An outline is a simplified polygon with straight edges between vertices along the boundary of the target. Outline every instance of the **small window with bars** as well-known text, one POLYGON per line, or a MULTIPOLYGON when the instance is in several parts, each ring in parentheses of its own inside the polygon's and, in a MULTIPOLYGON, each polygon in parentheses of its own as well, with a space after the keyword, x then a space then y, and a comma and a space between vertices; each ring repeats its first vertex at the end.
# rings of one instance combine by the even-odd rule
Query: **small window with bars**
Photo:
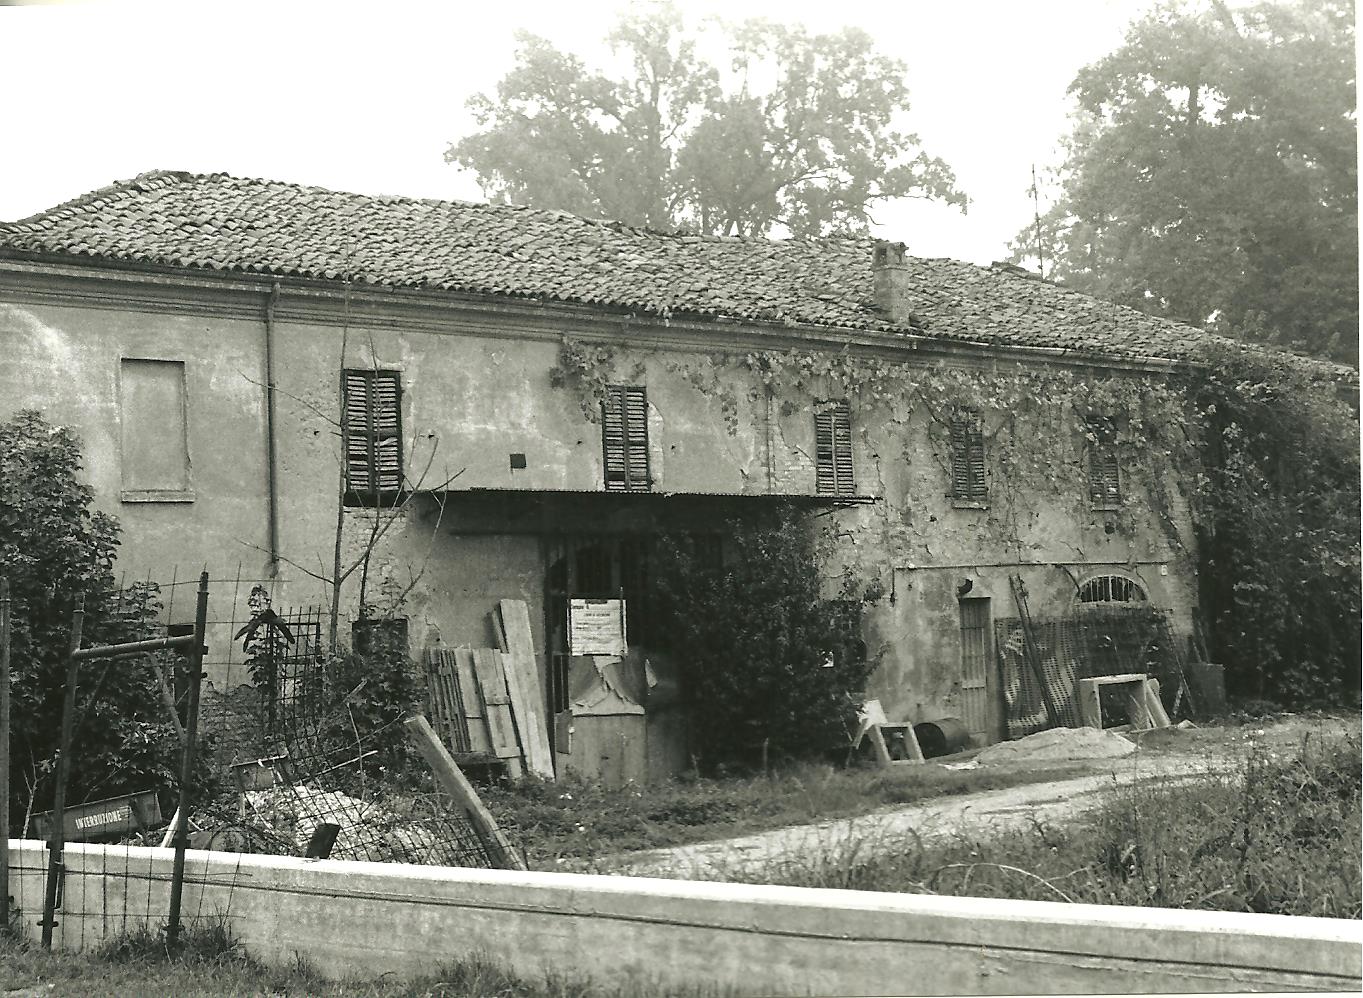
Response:
POLYGON ((343 377, 343 432, 348 493, 361 497, 374 497, 400 492, 403 482, 400 403, 401 388, 399 372, 371 370, 345 370, 343 377))
POLYGON ((1094 418, 1088 421, 1088 467, 1090 500, 1092 505, 1099 508, 1115 508, 1121 505, 1120 474, 1115 429, 1109 419, 1094 418))
POLYGON ((645 388, 641 386, 607 386, 603 407, 603 444, 606 491, 646 492, 651 490, 648 438, 648 408, 645 388))
POLYGON ((968 410, 960 413, 950 422, 950 459, 951 477, 949 497, 956 506, 977 507, 987 505, 988 495, 983 434, 978 413, 968 410))
POLYGON ((1104 575, 1088 579, 1079 586, 1074 600, 1079 605, 1146 602, 1148 598, 1144 588, 1137 582, 1122 576, 1104 575))
POLYGON ((816 492, 821 495, 851 495, 855 493, 849 409, 848 403, 844 400, 823 403, 815 414, 815 438, 816 492))

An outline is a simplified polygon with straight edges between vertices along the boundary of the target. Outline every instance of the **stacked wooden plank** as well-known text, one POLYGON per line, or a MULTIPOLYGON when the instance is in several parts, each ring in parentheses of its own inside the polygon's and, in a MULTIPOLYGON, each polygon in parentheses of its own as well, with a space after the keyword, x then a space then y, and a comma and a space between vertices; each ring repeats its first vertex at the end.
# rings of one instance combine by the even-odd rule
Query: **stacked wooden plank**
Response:
POLYGON ((537 666, 526 603, 518 600, 504 600, 492 611, 492 624, 500 649, 480 648, 435 649, 430 652, 426 670, 432 728, 453 753, 470 753, 492 756, 502 761, 513 778, 526 772, 550 780, 554 775, 537 666))
POLYGON ((546 779, 554 779, 553 758, 549 743, 539 677, 527 607, 522 600, 502 600, 493 612, 493 629, 503 654, 507 687, 513 702, 526 766, 531 773, 546 779))

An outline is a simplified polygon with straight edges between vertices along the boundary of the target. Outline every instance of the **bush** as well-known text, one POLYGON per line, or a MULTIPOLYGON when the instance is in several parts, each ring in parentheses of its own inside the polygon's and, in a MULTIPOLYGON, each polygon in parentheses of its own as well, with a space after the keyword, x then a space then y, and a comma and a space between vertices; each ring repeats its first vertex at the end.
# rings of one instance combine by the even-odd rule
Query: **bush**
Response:
MULTIPOLYGON (((12 596, 12 667, 11 814, 17 823, 24 814, 30 785, 35 811, 50 807, 74 601, 79 594, 85 596, 84 645, 134 640, 154 635, 158 606, 155 591, 140 586, 122 594, 115 589, 114 565, 120 530, 115 518, 91 509, 92 491, 77 480, 81 467, 79 442, 70 430, 49 424, 37 412, 24 411, 0 425, 0 574, 9 580, 12 596)), ((67 800, 75 801, 170 785, 178 780, 179 743, 164 714, 154 673, 143 659, 123 659, 82 667, 67 800)))
POLYGON ((1208 477, 1201 492, 1202 528, 1200 539, 1202 600, 1209 613, 1214 656, 1225 665, 1228 692, 1241 697, 1268 698, 1292 706, 1358 704, 1360 687, 1360 476, 1357 398, 1343 400, 1329 378, 1313 379, 1310 368, 1295 358, 1263 352, 1228 350, 1213 355, 1202 386, 1202 407, 1208 415, 1208 477))
POLYGON ((406 629, 383 626, 395 621, 362 621, 355 631, 355 650, 334 652, 324 664, 325 689, 321 711, 324 741, 342 758, 376 749, 377 755, 365 760, 366 771, 385 770, 391 777, 405 776, 412 751, 401 721, 415 709, 425 694, 424 687, 407 652, 406 629))
POLYGON ((676 652, 688 705, 694 752, 707 766, 731 762, 751 764, 765 747, 770 757, 816 758, 846 739, 845 726, 851 715, 853 695, 863 690, 872 666, 859 635, 861 604, 852 579, 845 578, 838 598, 828 598, 822 590, 826 569, 813 527, 788 509, 773 520, 762 522, 735 521, 727 527, 724 566, 708 564, 685 537, 665 538, 658 547, 656 585, 665 643, 676 652))

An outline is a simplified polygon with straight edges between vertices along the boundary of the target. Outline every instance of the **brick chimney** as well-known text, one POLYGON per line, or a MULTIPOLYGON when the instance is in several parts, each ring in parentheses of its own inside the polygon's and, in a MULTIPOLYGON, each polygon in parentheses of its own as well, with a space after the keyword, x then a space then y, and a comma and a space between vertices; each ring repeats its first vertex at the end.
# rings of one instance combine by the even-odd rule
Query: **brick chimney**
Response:
POLYGON ((905 243, 877 240, 873 249, 873 270, 875 303, 887 319, 893 322, 909 323, 911 319, 907 299, 908 269, 906 263, 906 247, 905 243))

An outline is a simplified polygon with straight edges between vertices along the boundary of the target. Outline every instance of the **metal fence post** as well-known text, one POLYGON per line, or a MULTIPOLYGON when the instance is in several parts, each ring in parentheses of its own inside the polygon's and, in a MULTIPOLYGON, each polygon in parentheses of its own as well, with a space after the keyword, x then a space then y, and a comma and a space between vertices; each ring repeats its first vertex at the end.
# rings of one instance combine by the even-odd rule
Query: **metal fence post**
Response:
POLYGON ((194 770, 204 647, 206 632, 208 592, 208 574, 205 570, 200 576, 193 641, 188 654, 188 703, 186 712, 185 739, 180 782, 178 818, 174 839, 175 851, 167 931, 167 946, 173 949, 178 943, 181 927, 180 921, 190 800, 190 787, 194 770))
POLYGON ((47 876, 41 940, 43 948, 51 949, 58 893, 63 872, 64 820, 66 786, 69 778, 75 703, 77 692, 79 660, 74 655, 79 650, 83 629, 84 595, 77 597, 74 611, 65 685, 51 831, 49 841, 49 863, 47 876))

